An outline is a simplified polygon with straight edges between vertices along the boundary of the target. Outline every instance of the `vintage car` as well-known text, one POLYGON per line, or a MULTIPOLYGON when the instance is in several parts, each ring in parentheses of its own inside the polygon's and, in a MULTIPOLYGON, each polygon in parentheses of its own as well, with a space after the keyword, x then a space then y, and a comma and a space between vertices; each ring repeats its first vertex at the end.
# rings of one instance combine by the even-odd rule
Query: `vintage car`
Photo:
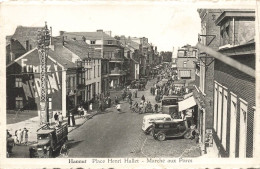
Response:
POLYGON ((170 115, 166 114, 153 114, 149 115, 145 115, 143 118, 142 130, 143 130, 145 134, 149 134, 152 128, 153 122, 166 121, 171 121, 172 119, 170 115))
POLYGON ((166 139, 167 138, 180 138, 178 137, 190 138, 190 130, 187 125, 187 121, 185 120, 179 119, 175 119, 171 121, 167 121, 153 122, 152 128, 151 130, 151 134, 154 138, 160 140, 158 141, 162 141, 166 139))

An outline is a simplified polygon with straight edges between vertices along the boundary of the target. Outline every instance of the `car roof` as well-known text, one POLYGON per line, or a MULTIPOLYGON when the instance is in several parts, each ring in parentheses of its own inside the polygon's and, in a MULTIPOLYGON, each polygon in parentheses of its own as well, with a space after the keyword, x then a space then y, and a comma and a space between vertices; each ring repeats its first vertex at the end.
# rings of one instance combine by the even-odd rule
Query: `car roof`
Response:
POLYGON ((171 96, 163 96, 163 99, 172 99, 179 98, 183 98, 183 96, 173 95, 171 96))
POLYGON ((149 115, 146 115, 142 118, 147 119, 151 118, 164 117, 172 117, 168 114, 153 114, 149 115))
POLYGON ((163 121, 154 122, 152 123, 158 124, 162 124, 175 123, 183 122, 186 120, 180 119, 174 119, 171 121, 167 121, 161 122, 163 121))

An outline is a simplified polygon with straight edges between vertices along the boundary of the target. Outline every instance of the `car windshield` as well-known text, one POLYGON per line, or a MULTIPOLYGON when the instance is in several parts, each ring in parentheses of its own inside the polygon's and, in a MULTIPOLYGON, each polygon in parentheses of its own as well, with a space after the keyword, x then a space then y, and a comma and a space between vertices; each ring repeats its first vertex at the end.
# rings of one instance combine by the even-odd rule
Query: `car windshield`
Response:
POLYGON ((38 140, 50 139, 49 138, 49 134, 38 134, 38 140))
POLYGON ((177 99, 164 99, 166 100, 162 100, 162 105, 176 105, 177 103, 177 99))

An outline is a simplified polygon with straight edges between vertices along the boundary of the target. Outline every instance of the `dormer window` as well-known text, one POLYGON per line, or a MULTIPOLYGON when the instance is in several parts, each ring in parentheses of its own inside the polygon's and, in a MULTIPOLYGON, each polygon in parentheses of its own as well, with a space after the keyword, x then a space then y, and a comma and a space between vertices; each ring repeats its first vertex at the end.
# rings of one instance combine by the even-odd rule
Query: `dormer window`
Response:
POLYGON ((90 43, 91 44, 96 44, 96 41, 95 40, 91 40, 90 43))

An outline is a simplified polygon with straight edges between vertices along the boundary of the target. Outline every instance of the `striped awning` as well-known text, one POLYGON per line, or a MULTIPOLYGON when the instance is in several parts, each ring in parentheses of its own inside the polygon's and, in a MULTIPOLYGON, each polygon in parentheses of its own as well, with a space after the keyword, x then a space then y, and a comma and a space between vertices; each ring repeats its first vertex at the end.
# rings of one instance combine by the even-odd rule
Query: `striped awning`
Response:
POLYGON ((189 70, 180 70, 179 73, 180 73, 180 77, 184 78, 182 77, 187 78, 191 77, 191 71, 189 70))

